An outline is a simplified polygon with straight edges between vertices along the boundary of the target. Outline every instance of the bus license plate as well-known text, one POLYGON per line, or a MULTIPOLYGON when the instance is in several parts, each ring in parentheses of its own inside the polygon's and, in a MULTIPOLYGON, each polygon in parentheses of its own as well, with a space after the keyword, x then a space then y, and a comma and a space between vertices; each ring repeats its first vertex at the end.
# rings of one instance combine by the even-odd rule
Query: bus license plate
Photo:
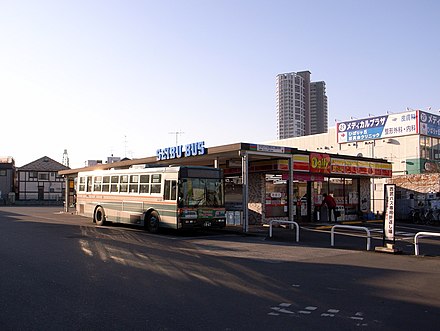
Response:
POLYGON ((211 226, 211 222, 209 221, 205 221, 204 223, 204 227, 208 227, 211 226))

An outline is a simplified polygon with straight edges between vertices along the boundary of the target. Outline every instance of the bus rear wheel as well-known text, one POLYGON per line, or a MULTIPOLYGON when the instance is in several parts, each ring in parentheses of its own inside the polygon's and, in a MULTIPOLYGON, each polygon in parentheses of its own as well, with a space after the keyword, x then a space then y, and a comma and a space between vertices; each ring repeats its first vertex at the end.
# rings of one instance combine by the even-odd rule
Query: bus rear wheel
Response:
POLYGON ((104 225, 106 221, 105 220, 105 216, 104 209, 102 207, 98 207, 95 211, 95 215, 94 220, 95 218, 95 223, 100 226, 104 225))
POLYGON ((152 211, 147 217, 147 228, 149 232, 154 233, 158 233, 159 231, 159 216, 157 212, 156 211, 152 211))

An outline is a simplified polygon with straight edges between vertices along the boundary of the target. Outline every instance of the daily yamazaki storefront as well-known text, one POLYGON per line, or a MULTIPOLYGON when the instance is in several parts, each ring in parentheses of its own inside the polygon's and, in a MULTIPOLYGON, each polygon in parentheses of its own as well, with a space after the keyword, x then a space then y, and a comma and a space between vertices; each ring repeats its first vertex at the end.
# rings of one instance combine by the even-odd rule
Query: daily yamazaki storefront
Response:
MULTIPOLYGON (((128 168, 135 165, 155 166, 160 165, 191 165, 221 168, 224 172, 226 209, 232 217, 229 224, 242 225, 244 232, 248 230, 248 225, 266 223, 272 218, 305 221, 312 221, 316 219, 316 207, 321 204, 323 193, 332 193, 344 220, 359 218, 360 214, 369 212, 371 179, 391 177, 392 171, 391 164, 385 160, 305 151, 294 148, 256 144, 240 143, 206 148, 203 141, 192 145, 199 147, 190 153, 184 152, 192 144, 158 149, 157 156, 122 161, 110 164, 103 164, 92 167, 62 171, 67 183, 73 182, 79 171, 114 168, 128 168)), ((74 194, 70 188, 66 193, 66 202, 74 194)))
MULTIPOLYGON (((294 198, 295 219, 302 221, 310 221, 317 220, 319 208, 322 202, 322 193, 329 193, 333 195, 337 203, 337 207, 341 212, 342 219, 347 220, 357 219, 369 211, 371 178, 382 178, 391 177, 392 173, 391 164, 373 160, 353 159, 349 157, 319 153, 310 153, 306 154, 293 154, 293 179, 292 183, 294 198)), ((278 217, 286 217, 289 177, 289 173, 284 173, 279 177, 266 176, 266 187, 265 218, 278 217)), ((288 162, 284 160, 278 160, 278 169, 285 171, 288 167, 288 162)))
MULTIPOLYGON (((322 202, 322 193, 329 193, 333 195, 337 203, 337 209, 341 211, 341 220, 355 220, 369 212, 370 199, 371 178, 384 178, 391 177, 392 171, 391 164, 383 160, 379 160, 322 153, 315 153, 293 149, 286 149, 285 153, 291 152, 289 158, 258 161, 251 162, 248 168, 249 178, 249 207, 251 211, 249 218, 250 224, 261 222, 265 223, 274 218, 280 219, 294 219, 298 221, 316 221, 319 216, 317 212, 322 202), (293 165, 289 170, 289 163, 293 165), (292 174, 293 181, 289 181, 292 174)), ((240 168, 224 168, 227 192, 240 191, 235 184, 241 180, 233 180, 233 175, 240 176, 240 168), (228 190, 229 185, 235 188, 228 190)), ((239 196, 236 203, 242 200, 239 196)), ((235 209, 232 204, 230 209, 235 209)))

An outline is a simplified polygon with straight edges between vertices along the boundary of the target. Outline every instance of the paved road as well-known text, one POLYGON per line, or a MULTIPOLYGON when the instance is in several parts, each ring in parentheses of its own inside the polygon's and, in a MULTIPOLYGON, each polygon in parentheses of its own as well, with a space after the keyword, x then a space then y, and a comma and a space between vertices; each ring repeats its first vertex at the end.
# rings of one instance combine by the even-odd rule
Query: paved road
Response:
POLYGON ((172 232, 160 235, 152 235, 136 228, 116 226, 110 227, 94 227, 88 219, 60 212, 58 208, 0 207, 0 325, 3 330, 214 330, 436 330, 440 314, 440 258, 381 254, 350 246, 360 238, 341 238, 339 248, 328 248, 328 233, 304 232, 304 244, 283 240, 268 240, 263 236, 245 236, 233 234, 213 234, 181 235, 172 232))

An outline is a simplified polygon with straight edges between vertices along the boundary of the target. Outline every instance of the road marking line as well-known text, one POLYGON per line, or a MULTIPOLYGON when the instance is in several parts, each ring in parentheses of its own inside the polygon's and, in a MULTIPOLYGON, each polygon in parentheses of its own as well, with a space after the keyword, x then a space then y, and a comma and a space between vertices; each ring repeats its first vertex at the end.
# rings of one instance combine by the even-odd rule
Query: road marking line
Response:
MULTIPOLYGON (((395 234, 401 236, 412 237, 416 234, 414 233, 400 231, 396 231, 395 234)), ((370 229, 371 232, 382 234, 383 233, 383 229, 370 229)))
POLYGON ((286 309, 280 309, 279 312, 289 314, 293 314, 295 313, 291 311, 286 309))
POLYGON ((335 291, 346 291, 346 289, 338 288, 327 287, 328 290, 335 291))

